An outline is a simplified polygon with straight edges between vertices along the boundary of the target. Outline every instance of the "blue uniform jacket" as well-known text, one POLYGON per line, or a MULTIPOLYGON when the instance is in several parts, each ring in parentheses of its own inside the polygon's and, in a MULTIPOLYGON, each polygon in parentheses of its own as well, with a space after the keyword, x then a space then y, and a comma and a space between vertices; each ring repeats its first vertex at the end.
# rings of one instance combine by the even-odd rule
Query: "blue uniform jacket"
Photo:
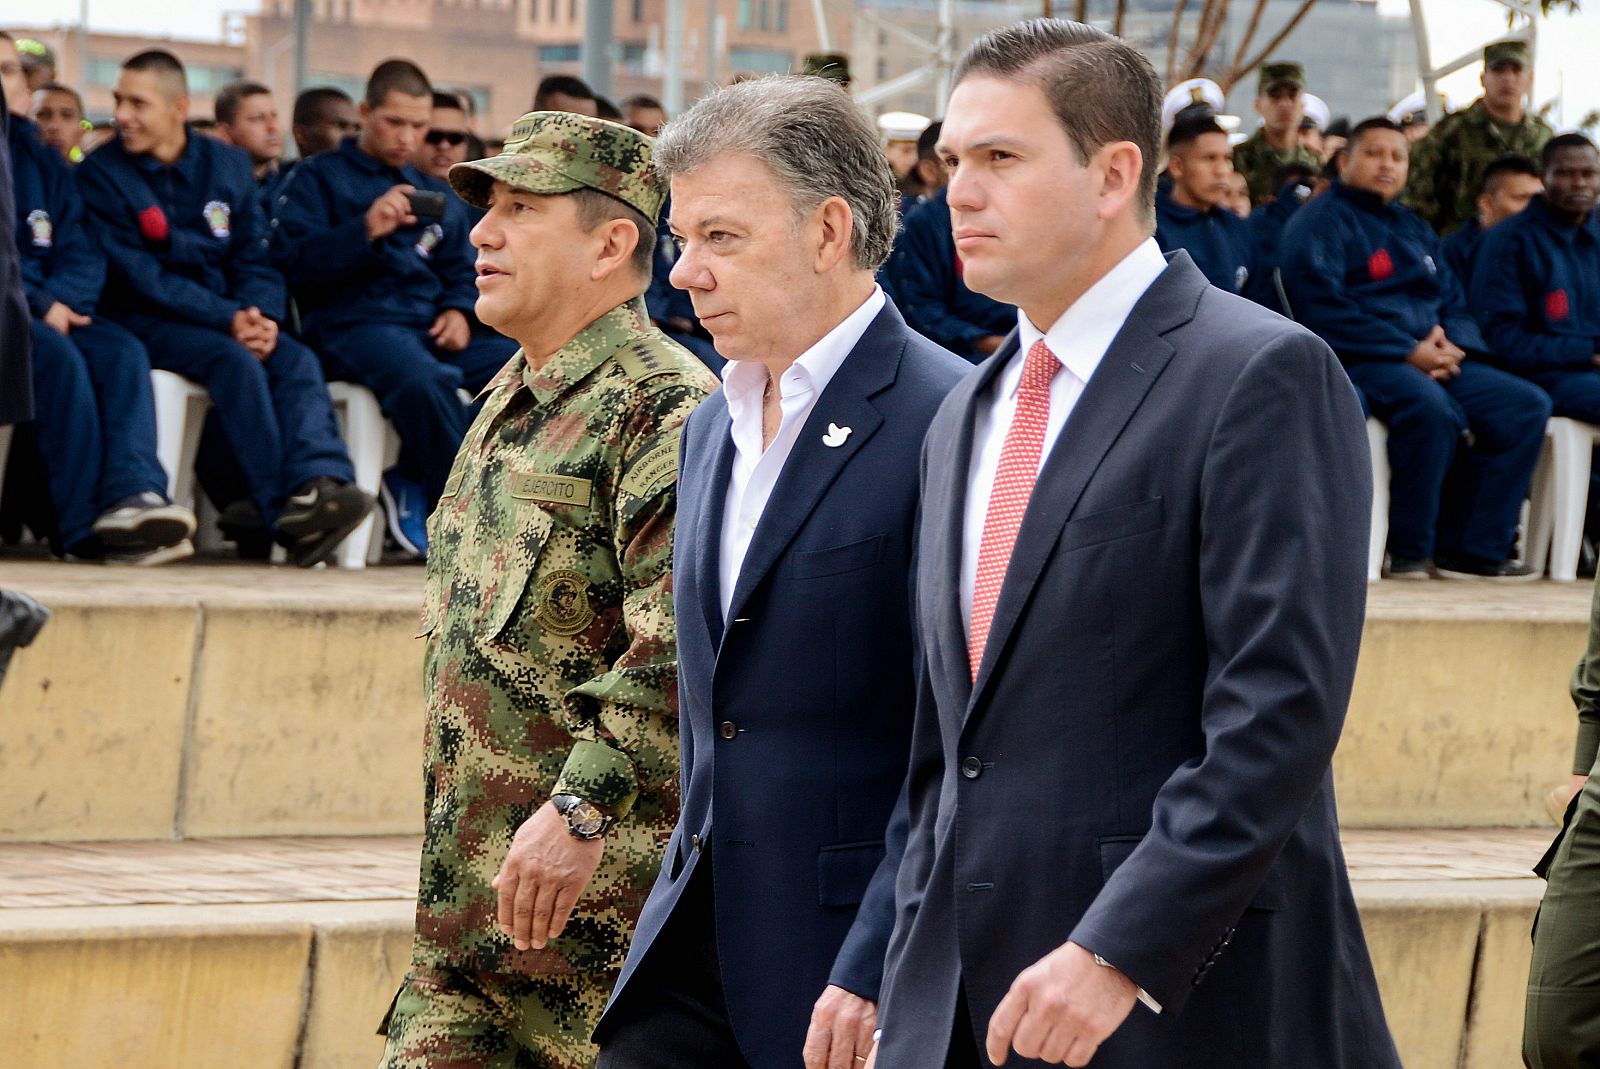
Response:
POLYGON ((974 344, 985 335, 1007 335, 1017 324, 1015 308, 970 290, 961 280, 946 193, 943 189, 906 217, 890 270, 893 294, 908 324, 925 337, 969 359, 979 356, 974 344))
POLYGON ((1156 239, 1163 252, 1171 253, 1179 249, 1185 250, 1211 284, 1228 292, 1242 293, 1252 273, 1248 224, 1228 209, 1219 207, 1206 210, 1192 209, 1179 204, 1173 199, 1169 190, 1158 190, 1156 198, 1156 239))
POLYGON ((1438 237, 1419 215, 1397 203, 1385 204, 1377 195, 1336 183, 1329 190, 1297 211, 1284 232, 1280 272, 1295 319, 1319 335, 1345 363, 1372 361, 1402 362, 1438 324, 1453 343, 1470 352, 1484 353, 1488 348, 1476 323, 1466 310, 1464 294, 1454 275, 1440 261, 1438 237))
POLYGON ((295 295, 306 331, 313 335, 360 323, 387 322, 427 329, 442 311, 456 308, 471 317, 476 300, 474 256, 467 237, 470 228, 464 206, 447 186, 407 165, 395 169, 361 151, 356 138, 346 138, 338 148, 303 161, 280 191, 273 219, 273 259, 283 271, 295 295), (365 215, 374 199, 401 183, 446 194, 445 218, 403 227, 375 243, 366 238, 365 215))
POLYGON ((40 138, 37 126, 27 119, 13 115, 8 141, 12 160, 18 248, 21 260, 23 289, 31 314, 41 317, 58 301, 82 315, 93 315, 106 278, 105 257, 84 224, 84 206, 71 167, 40 138))
POLYGON ((1250 273, 1241 295, 1276 312, 1287 315, 1289 311, 1284 308, 1273 276, 1280 263, 1280 247, 1283 233, 1293 215, 1309 199, 1310 187, 1299 182, 1285 184, 1272 200, 1258 206, 1247 221, 1250 273))
POLYGON ((150 315, 230 331, 235 312, 253 305, 280 324, 285 316, 286 294, 283 280, 268 262, 265 219, 260 204, 260 195, 247 152, 190 131, 183 154, 169 167, 151 157, 130 155, 119 137, 96 149, 76 170, 83 198, 110 264, 103 305, 115 315, 150 315))
POLYGON ((1473 218, 1441 240, 1440 249, 1442 260, 1459 282, 1463 290, 1470 293, 1472 282, 1473 268, 1484 232, 1477 219, 1473 218))
POLYGON ((1560 221, 1539 196, 1521 213, 1505 220, 1484 233, 1478 259, 1495 268, 1477 273, 1472 289, 1472 306, 1501 365, 1519 372, 1593 369, 1593 356, 1600 351, 1600 225, 1592 214, 1577 228, 1560 221))

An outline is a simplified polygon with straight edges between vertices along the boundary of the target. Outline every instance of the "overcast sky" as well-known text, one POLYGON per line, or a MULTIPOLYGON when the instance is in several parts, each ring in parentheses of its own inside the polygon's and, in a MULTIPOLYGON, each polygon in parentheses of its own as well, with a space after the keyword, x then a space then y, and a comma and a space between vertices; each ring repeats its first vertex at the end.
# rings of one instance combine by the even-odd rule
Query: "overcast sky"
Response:
MULTIPOLYGON (((1541 22, 1535 96, 1540 103, 1561 94, 1562 100, 1555 115, 1558 125, 1578 122, 1585 113, 1600 104, 1600 0, 1586 0, 1592 11, 1586 18, 1558 15, 1541 22)), ((89 0, 91 25, 97 30, 167 34, 172 36, 207 39, 219 39, 224 12, 259 11, 258 0, 184 0, 180 3, 160 5, 160 20, 153 18, 151 0, 89 0)), ((1504 32, 1505 10, 1493 0, 1425 0, 1434 64, 1441 64, 1504 32)), ((14 26, 77 23, 79 0, 28 0, 29 15, 14 26)), ((1443 82, 1443 91, 1457 105, 1471 101, 1478 92, 1478 69, 1468 69, 1443 82)), ((1402 14, 1409 10, 1408 0, 1378 0, 1380 10, 1402 14)))

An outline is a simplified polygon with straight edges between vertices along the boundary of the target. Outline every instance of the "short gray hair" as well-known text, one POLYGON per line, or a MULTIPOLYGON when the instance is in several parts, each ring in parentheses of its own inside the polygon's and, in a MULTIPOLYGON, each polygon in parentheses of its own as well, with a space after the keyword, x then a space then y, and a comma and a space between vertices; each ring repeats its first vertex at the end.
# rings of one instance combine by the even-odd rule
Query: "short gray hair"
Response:
POLYGON ((853 216, 852 251, 857 268, 874 271, 888 259, 897 227, 897 193, 894 176, 874 128, 837 84, 815 76, 793 75, 754 79, 713 91, 663 128, 656 141, 654 164, 665 180, 693 171, 728 153, 751 155, 766 165, 790 192, 797 215, 806 216, 830 197, 840 197, 849 207, 853 216))

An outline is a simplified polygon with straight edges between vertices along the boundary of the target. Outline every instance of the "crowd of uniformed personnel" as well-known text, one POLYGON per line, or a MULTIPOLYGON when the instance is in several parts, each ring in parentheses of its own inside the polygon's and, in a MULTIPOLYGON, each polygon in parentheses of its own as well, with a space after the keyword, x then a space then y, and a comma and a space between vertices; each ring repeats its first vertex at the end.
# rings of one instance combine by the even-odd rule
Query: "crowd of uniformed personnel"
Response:
MULTIPOLYGON (((183 66, 163 50, 131 56, 118 72, 114 128, 91 127, 78 92, 56 81, 48 50, 0 38, 16 183, 18 230, 35 340, 37 418, 13 450, 0 536, 31 528, 63 556, 154 564, 192 554, 195 515, 167 498, 147 370, 165 369, 204 386, 212 398, 196 472, 241 556, 266 556, 275 541, 304 566, 326 559, 376 504, 354 482, 325 383, 346 380, 372 390, 402 445, 378 492, 393 545, 409 557, 427 554, 426 516, 434 509, 481 392, 517 346, 477 319, 471 230, 483 214, 450 191, 449 167, 499 150, 478 135, 472 95, 438 91, 412 62, 391 59, 374 70, 360 102, 326 86, 301 92, 286 125, 267 86, 242 80, 217 93, 214 116, 190 115, 183 66)), ((1387 574, 1394 578, 1531 578, 1517 553, 1517 522, 1551 413, 1600 423, 1600 232, 1593 218, 1600 159, 1582 134, 1559 136, 1528 107, 1532 60, 1525 43, 1509 39, 1485 47, 1482 97, 1429 128, 1418 97, 1353 126, 1308 91, 1301 64, 1276 60, 1260 68, 1255 106, 1261 124, 1246 138, 1219 123, 1224 98, 1215 83, 1195 78, 1168 94, 1156 237, 1165 251, 1186 250, 1209 280, 1305 323, 1339 353, 1367 412, 1388 427, 1393 480, 1387 574)), ((879 122, 901 193, 902 228, 879 282, 919 333, 976 363, 996 351, 1015 311, 965 287, 952 233, 938 123, 899 112, 879 122)), ((667 281, 676 253, 662 212, 647 302, 653 323, 715 370, 723 364, 684 294, 667 281)), ((540 85, 533 108, 616 120, 652 137, 668 118, 658 99, 639 95, 614 106, 575 77, 551 76, 540 85)), ((820 53, 806 71, 849 85, 848 59, 820 53)), ((1585 533, 1600 534, 1600 507, 1585 533)))

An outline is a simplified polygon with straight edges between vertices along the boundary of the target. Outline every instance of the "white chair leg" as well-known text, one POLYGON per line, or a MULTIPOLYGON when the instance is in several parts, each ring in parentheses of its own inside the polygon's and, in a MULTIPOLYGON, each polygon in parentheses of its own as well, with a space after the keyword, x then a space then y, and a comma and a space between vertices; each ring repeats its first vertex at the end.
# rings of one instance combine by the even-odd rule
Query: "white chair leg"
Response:
MULTIPOLYGON (((354 469, 356 485, 376 496, 381 479, 385 423, 377 401, 370 391, 348 383, 330 383, 329 390, 354 469)), ((343 568, 362 568, 369 561, 369 547, 376 529, 381 540, 381 527, 377 527, 378 517, 375 510, 337 549, 337 563, 343 568)))
POLYGON ((1556 432, 1556 420, 1552 419, 1547 424, 1545 441, 1532 480, 1525 532, 1524 563, 1543 576, 1550 562, 1551 543, 1555 526, 1554 511, 1556 478, 1553 436, 1556 432))
POLYGON ((1373 496, 1369 532, 1368 581, 1376 581, 1380 578, 1385 554, 1390 503, 1390 471, 1387 454, 1387 430, 1377 418, 1369 418, 1366 424, 1372 470, 1373 496))
POLYGON ((1592 426, 1568 419, 1552 419, 1553 431, 1555 496, 1553 510, 1554 529, 1551 549, 1550 576, 1554 581, 1575 581, 1581 544, 1594 438, 1592 426))
POLYGON ((188 382, 176 374, 160 370, 152 370, 151 376, 157 431, 157 455, 166 475, 168 496, 176 502, 181 500, 177 492, 180 477, 184 438, 184 426, 188 405, 188 382))

